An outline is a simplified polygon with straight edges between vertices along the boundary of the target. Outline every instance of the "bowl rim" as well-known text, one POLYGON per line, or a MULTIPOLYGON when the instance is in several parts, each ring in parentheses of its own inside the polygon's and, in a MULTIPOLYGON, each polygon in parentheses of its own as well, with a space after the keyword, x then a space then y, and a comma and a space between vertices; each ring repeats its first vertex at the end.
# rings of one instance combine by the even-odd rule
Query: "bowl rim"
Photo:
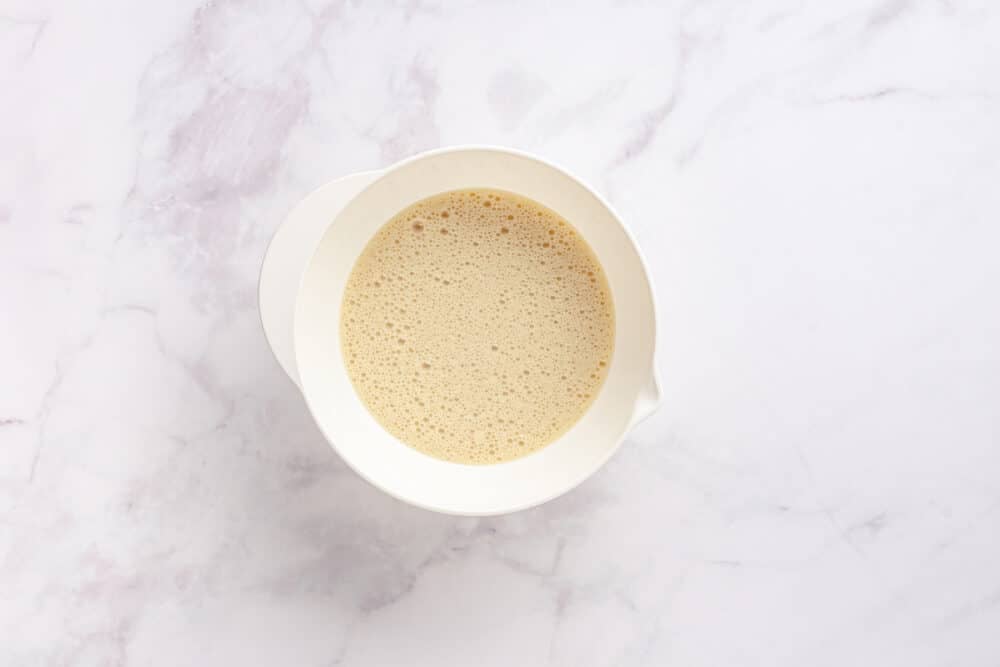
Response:
MULTIPOLYGON (((634 426, 655 411, 662 401, 658 388, 662 386, 657 366, 659 322, 655 289, 648 267, 648 263, 632 232, 618 212, 603 195, 567 169, 551 161, 522 150, 492 144, 459 144, 441 147, 417 153, 381 169, 358 172, 376 176, 352 196, 348 203, 377 183, 389 173, 423 159, 459 152, 495 152, 534 161, 577 183, 594 197, 615 219, 639 259, 639 269, 649 294, 652 324, 651 361, 646 384, 654 388, 655 395, 652 404, 646 406, 645 414, 637 415, 642 397, 638 397, 632 418, 615 441, 589 469, 565 483, 555 485, 549 494, 520 503, 487 510, 468 511, 453 506, 432 504, 415 499, 377 482, 342 454, 335 438, 330 435, 317 415, 317 411, 304 385, 299 388, 311 417, 329 445, 352 471, 372 486, 392 497, 414 507, 447 515, 469 517, 487 517, 513 513, 542 505, 573 490, 602 469, 619 450, 634 426)), ((316 253, 315 249, 303 269, 293 317, 298 320, 301 285, 316 253)), ((293 322, 293 345, 298 336, 298 327, 293 322)), ((298 346, 294 346, 296 366, 300 363, 298 346)), ((333 180, 340 180, 352 174, 333 180)))

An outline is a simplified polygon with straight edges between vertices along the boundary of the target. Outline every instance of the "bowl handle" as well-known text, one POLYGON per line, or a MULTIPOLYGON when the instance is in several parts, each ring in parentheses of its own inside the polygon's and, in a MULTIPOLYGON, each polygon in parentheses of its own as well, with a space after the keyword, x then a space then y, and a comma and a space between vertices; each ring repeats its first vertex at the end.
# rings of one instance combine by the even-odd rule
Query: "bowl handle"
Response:
POLYGON ((656 412, 661 403, 662 397, 657 371, 654 369, 649 379, 638 395, 628 427, 629 430, 656 412))
POLYGON ((300 384, 295 362, 293 327, 295 304, 302 276, 320 240, 344 207, 363 189, 376 179, 382 172, 374 171, 354 174, 328 183, 309 194, 293 209, 279 226, 272 238, 264 258, 259 279, 258 292, 259 311, 265 336, 280 366, 296 385, 300 384), (322 211, 322 215, 316 215, 315 211, 322 211))

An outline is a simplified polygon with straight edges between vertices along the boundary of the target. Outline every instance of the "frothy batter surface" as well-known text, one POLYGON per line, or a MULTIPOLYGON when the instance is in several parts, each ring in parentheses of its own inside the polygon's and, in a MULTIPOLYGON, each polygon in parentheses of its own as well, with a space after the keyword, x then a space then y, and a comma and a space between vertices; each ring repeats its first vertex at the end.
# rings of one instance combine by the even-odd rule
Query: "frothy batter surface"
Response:
POLYGON ((375 418, 397 438, 427 455, 459 463, 484 464, 513 460, 547 445, 571 427, 589 407, 604 381, 614 344, 614 308, 606 278, 593 252, 572 226, 550 210, 526 198, 504 191, 477 189, 444 193, 411 205, 385 224, 368 244, 349 277, 342 308, 341 339, 346 368, 358 394, 375 418))

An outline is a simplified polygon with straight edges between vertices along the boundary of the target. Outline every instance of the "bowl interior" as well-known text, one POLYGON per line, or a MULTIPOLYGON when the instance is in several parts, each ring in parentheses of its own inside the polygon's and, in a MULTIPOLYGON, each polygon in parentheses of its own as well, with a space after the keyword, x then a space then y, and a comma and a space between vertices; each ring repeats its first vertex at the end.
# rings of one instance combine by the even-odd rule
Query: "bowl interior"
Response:
MULTIPOLYGON (((629 235, 601 199, 567 173, 534 158, 502 149, 446 149, 414 158, 387 170, 347 205, 330 225, 305 271, 296 302, 294 330, 296 361, 304 396, 320 429, 348 464, 369 481, 398 498, 428 509, 458 514, 484 515, 511 511, 541 503, 572 488, 596 470, 616 450, 630 423, 639 393, 652 377, 655 327, 652 295, 643 264, 629 235), (516 461, 483 466, 449 463, 424 455, 400 442, 377 423, 355 393, 342 360, 339 333, 340 306, 344 287, 357 257, 377 230, 395 214, 414 202, 441 192, 476 187, 504 189, 529 197, 559 213, 583 235, 603 265, 614 300, 616 320, 616 345, 603 388, 588 411, 575 426, 552 444, 516 461)), ((323 217, 323 209, 312 214, 323 217)))

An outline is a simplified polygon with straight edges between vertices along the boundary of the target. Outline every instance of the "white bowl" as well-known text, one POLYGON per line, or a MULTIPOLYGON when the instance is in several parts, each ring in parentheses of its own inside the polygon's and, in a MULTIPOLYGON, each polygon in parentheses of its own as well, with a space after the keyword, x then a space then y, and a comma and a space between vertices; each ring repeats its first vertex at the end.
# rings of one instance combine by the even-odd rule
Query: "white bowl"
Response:
POLYGON ((422 508, 459 515, 493 515, 531 507, 569 491, 598 470, 618 448, 631 427, 656 409, 660 398, 654 363, 656 324, 654 299, 648 273, 636 245, 617 215, 598 194, 561 169, 522 152, 490 147, 454 147, 420 154, 384 170, 356 175, 324 186, 307 197, 292 212, 271 243, 261 273, 260 304, 265 333, 279 361, 299 387, 318 426, 341 457, 363 478, 391 495, 422 508), (357 258, 378 229, 399 211, 417 201, 444 191, 480 187, 511 191, 540 202, 569 221, 589 243, 604 268, 614 300, 616 327, 615 349, 603 387, 585 415, 557 441, 521 459, 492 465, 466 465, 447 462, 423 454, 392 437, 370 414, 354 390, 343 363, 339 332, 340 309, 344 287, 357 258))

